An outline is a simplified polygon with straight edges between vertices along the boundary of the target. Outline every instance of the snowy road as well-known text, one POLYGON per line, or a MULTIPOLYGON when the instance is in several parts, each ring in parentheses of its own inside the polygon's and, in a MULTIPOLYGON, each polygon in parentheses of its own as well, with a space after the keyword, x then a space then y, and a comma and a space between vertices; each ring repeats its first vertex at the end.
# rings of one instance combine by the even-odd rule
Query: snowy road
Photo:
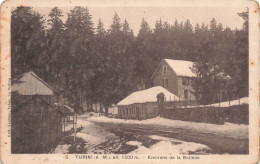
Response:
MULTIPOLYGON (((99 154, 167 154, 171 155, 180 154, 209 154, 216 153, 206 145, 191 142, 187 142, 179 140, 169 137, 165 137, 159 134, 143 134, 143 131, 130 131, 123 128, 114 128, 112 125, 106 126, 88 121, 86 118, 79 118, 78 123, 79 128, 82 125, 83 128, 77 133, 77 142, 75 145, 73 142, 69 143, 65 141, 69 139, 66 139, 60 143, 52 153, 76 153, 99 154)), ((71 128, 65 127, 69 130, 71 128)), ((72 138, 73 133, 70 137, 72 138)))
MULTIPOLYGON (((216 126, 215 129, 218 133, 202 133, 192 129, 186 129, 182 127, 176 128, 169 126, 163 126, 151 124, 138 124, 134 123, 130 124, 120 122, 120 120, 113 121, 113 119, 100 117, 100 118, 93 117, 89 118, 80 116, 78 122, 78 127, 82 126, 81 130, 77 132, 77 144, 64 142, 59 145, 58 146, 53 153, 68 153, 111 154, 126 154, 130 153, 139 154, 200 154, 245 153, 247 153, 248 141, 246 137, 246 126, 239 126, 235 129, 236 125, 233 126, 234 131, 231 131, 236 137, 231 137, 227 135, 216 126)), ((216 125, 203 125, 206 126, 214 127, 216 125)), ((184 126, 188 126, 187 122, 184 126)), ((227 129, 230 133, 231 130, 227 129)))
POLYGON ((147 135, 158 135, 166 137, 180 140, 188 142, 192 142, 204 144, 208 146, 212 149, 211 153, 221 154, 226 153, 237 154, 241 154, 248 153, 248 139, 241 139, 230 137, 215 134, 209 133, 201 133, 195 132, 192 130, 183 129, 179 128, 172 128, 159 126, 149 125, 130 125, 111 123, 107 124, 107 123, 96 122, 95 124, 102 126, 104 128, 109 129, 113 129, 117 131, 121 131, 120 130, 134 134, 147 135))
POLYGON ((194 142, 204 144, 212 148, 214 152, 219 153, 244 154, 248 154, 248 146, 249 142, 248 137, 248 125, 227 123, 220 125, 204 123, 189 122, 187 121, 174 120, 158 117, 146 120, 139 121, 137 120, 128 120, 111 118, 103 117, 92 117, 87 120, 94 122, 99 125, 104 127, 108 127, 108 129, 114 128, 119 129, 133 133, 146 134, 155 135, 159 134, 163 136, 177 139, 190 142, 194 142))

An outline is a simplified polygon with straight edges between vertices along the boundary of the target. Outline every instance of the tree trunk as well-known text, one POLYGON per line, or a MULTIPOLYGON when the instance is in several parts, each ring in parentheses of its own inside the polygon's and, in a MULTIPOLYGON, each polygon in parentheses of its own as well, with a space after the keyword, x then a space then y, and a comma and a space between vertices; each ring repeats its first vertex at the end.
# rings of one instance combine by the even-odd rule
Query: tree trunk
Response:
POLYGON ((108 106, 105 106, 105 116, 108 116, 108 106))

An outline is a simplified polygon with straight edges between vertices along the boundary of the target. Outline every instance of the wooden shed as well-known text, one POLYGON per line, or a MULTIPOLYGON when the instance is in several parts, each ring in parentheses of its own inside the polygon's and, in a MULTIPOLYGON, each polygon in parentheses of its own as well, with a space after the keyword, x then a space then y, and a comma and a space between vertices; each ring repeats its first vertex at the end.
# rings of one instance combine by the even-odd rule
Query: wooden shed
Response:
POLYGON ((32 72, 27 72, 15 83, 11 87, 12 94, 11 95, 11 153, 46 153, 57 144, 62 135, 62 120, 64 115, 68 115, 64 111, 59 109, 55 104, 54 101, 56 101, 55 94, 54 90, 45 82, 35 74, 32 72))

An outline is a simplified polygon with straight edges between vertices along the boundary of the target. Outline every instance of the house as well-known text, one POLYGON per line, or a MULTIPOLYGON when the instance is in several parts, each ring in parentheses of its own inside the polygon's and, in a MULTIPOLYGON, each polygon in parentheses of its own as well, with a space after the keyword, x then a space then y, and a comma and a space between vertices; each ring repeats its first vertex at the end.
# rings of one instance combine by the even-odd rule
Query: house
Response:
POLYGON ((161 86, 157 86, 145 90, 134 92, 121 101, 117 104, 118 108, 118 117, 128 119, 134 119, 141 120, 155 117, 159 115, 159 112, 157 100, 157 95, 161 93, 163 93, 165 97, 165 101, 168 103, 174 102, 172 101, 177 100, 181 100, 181 99, 161 86))
POLYGON ((195 77, 195 74, 192 72, 191 67, 192 69, 194 63, 189 61, 179 60, 163 59, 157 67, 153 74, 151 78, 152 84, 150 85, 155 86, 161 86, 165 88, 182 99, 189 100, 196 100, 194 95, 192 93, 193 89, 191 85, 191 78, 195 77))
MULTIPOLYGON (((195 74, 192 70, 194 63, 195 62, 181 60, 163 59, 159 64, 153 74, 151 78, 151 85, 154 86, 161 86, 165 88, 182 99, 189 102, 187 104, 191 105, 195 105, 196 103, 196 99, 193 93, 194 91, 192 87, 192 79, 197 77, 196 76, 195 74)), ((231 77, 222 71, 222 72, 217 75, 217 78, 221 79, 223 81, 221 82, 224 86, 228 82, 231 77)), ((226 96, 226 92, 223 86, 222 85, 223 89, 220 93, 216 94, 216 101, 222 101, 226 99, 225 94, 226 96)))
POLYGON ((71 110, 69 111, 62 107, 58 107, 55 102, 57 100, 56 93, 53 88, 46 83, 33 72, 28 72, 23 74, 21 78, 11 86, 11 153, 47 153, 59 140, 61 136, 62 132, 62 121, 64 116, 71 114, 71 110))

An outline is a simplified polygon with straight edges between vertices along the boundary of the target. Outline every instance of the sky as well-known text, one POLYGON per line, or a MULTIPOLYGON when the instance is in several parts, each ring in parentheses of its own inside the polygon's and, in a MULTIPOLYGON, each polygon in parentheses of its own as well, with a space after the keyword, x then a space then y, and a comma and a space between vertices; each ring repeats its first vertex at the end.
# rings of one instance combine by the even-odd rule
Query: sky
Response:
MULTIPOLYGON (((155 22, 161 18, 163 21, 167 21, 168 23, 173 24, 176 18, 180 22, 189 19, 194 27, 197 23, 201 25, 202 23, 209 24, 213 17, 217 20, 217 22, 222 24, 224 28, 227 26, 232 29, 236 28, 241 29, 243 25, 243 19, 236 14, 247 10, 245 6, 227 7, 102 7, 92 6, 88 7, 89 11, 92 16, 92 20, 95 28, 99 19, 101 19, 104 24, 105 29, 109 28, 112 22, 113 14, 117 13, 121 19, 121 23, 126 19, 129 24, 131 29, 133 29, 135 35, 138 33, 142 19, 143 18, 147 21, 151 28, 154 28, 155 22)), ((34 7, 34 9, 44 16, 45 19, 48 19, 48 14, 52 8, 42 7, 34 7)), ((58 7, 63 11, 63 16, 62 20, 66 23, 67 15, 74 7, 58 7)))

